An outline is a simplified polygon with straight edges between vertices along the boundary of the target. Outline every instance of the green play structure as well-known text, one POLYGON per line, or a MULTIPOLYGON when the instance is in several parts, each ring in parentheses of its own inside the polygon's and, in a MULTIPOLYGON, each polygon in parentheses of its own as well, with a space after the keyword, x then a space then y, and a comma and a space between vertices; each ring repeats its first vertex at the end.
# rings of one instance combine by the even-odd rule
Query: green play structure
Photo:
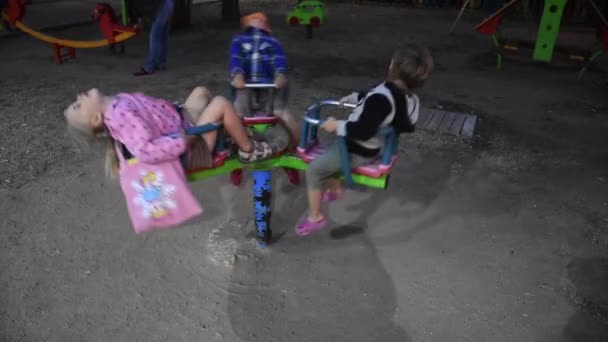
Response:
MULTIPOLYGON (((562 16, 568 0, 545 0, 543 12, 540 21, 535 41, 532 45, 532 59, 533 61, 551 64, 554 60, 555 53, 557 49, 556 45, 559 34, 562 20, 562 16)), ((506 39, 500 35, 499 29, 506 10, 521 2, 521 0, 511 0, 490 16, 485 19, 475 28, 478 32, 490 36, 497 58, 497 68, 502 69, 503 55, 516 52, 527 46, 522 42, 516 42, 506 39)), ((593 0, 588 0, 590 5, 602 21, 603 25, 599 35, 599 41, 592 47, 586 51, 574 51, 571 49, 565 53, 569 63, 583 64, 578 74, 578 79, 581 79, 588 68, 602 55, 608 51, 608 23, 593 0)))
POLYGON ((537 61, 547 62, 551 62, 560 27, 563 11, 566 4, 567 0, 549 0, 545 2, 545 9, 543 13, 539 27, 535 46, 534 48, 533 59, 537 61))

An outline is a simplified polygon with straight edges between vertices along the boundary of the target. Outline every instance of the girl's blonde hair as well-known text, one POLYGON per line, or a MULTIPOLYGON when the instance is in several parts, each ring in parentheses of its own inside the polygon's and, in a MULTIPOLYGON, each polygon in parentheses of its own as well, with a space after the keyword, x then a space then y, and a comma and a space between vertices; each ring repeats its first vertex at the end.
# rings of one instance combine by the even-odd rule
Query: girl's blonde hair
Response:
POLYGON ((116 149, 115 141, 108 132, 105 132, 107 143, 106 141, 105 163, 104 168, 106 176, 112 179, 116 178, 119 172, 119 161, 116 149))
POLYGON ((428 49, 417 45, 408 45, 399 49, 398 49, 393 53, 392 60, 392 65, 389 71, 389 77, 403 81, 409 90, 411 90, 422 87, 425 80, 432 71, 433 69, 433 59, 428 49))
POLYGON ((114 179, 118 175, 119 167, 119 161, 115 145, 115 141, 106 129, 103 134, 97 134, 91 130, 91 128, 80 124, 75 121, 69 120, 69 115, 70 107, 64 111, 64 114, 68 123, 68 131, 73 138, 81 145, 89 146, 91 142, 97 138, 101 138, 106 140, 105 162, 104 169, 107 178, 114 179))

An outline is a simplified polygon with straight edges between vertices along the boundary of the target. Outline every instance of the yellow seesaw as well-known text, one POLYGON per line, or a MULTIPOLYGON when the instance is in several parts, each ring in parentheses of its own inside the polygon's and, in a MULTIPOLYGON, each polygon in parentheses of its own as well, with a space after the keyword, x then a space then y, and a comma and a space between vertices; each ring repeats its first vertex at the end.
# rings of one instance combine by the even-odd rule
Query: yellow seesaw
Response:
MULTIPOLYGON (((82 41, 62 39, 42 33, 33 29, 19 21, 15 21, 15 26, 23 32, 32 36, 35 38, 53 45, 54 55, 56 63, 61 63, 65 57, 75 58, 75 49, 99 48, 100 47, 107 46, 111 43, 106 39, 90 41, 82 41), (62 49, 68 49, 67 54, 62 54, 62 49)), ((136 32, 123 32, 114 37, 115 43, 119 43, 131 38, 136 35, 136 32)), ((8 16, 2 11, 2 16, 5 20, 9 20, 8 16)))

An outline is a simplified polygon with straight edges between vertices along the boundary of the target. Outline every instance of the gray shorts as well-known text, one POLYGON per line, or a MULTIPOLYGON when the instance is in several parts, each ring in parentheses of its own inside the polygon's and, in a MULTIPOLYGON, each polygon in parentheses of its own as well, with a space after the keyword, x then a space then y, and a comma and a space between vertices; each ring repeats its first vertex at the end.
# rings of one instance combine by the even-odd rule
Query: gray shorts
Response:
MULTIPOLYGON (((329 147, 327 151, 309 163, 306 175, 307 186, 309 189, 322 190, 325 188, 327 180, 339 174, 342 170, 340 160, 339 146, 336 142, 329 147)), ((376 157, 370 158, 363 157, 355 154, 349 153, 351 167, 361 166, 369 163, 376 159, 376 157)))
MULTIPOLYGON (((234 106, 240 117, 248 117, 259 111, 265 111, 267 101, 269 100, 270 90, 264 89, 236 89, 235 93, 234 106)), ((287 108, 288 92, 288 87, 278 89, 274 89, 273 113, 267 113, 272 114, 283 111, 287 108)))

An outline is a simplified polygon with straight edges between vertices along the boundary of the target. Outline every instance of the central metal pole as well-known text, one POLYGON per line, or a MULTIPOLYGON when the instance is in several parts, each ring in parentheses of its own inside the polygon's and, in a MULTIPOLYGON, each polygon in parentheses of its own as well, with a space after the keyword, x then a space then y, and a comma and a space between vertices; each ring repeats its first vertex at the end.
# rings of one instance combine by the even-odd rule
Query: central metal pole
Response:
POLYGON ((271 199, 272 185, 272 170, 257 170, 253 172, 254 183, 253 181, 253 198, 254 208, 255 224, 258 242, 257 243, 258 247, 264 248, 270 241, 272 237, 272 232, 270 223, 272 211, 271 199))
MULTIPOLYGON (((257 246, 262 249, 269 243, 272 237, 272 232, 270 224, 272 209, 271 197, 272 187, 272 170, 253 170, 253 196, 255 223, 257 239, 257 246)), ((262 58, 260 51, 263 36, 261 30, 254 28, 253 37, 252 55, 250 61, 250 74, 247 83, 257 83, 272 82, 272 80, 266 80, 263 74, 262 58)), ((272 104, 274 93, 270 93, 270 107, 266 115, 270 117, 273 113, 272 104)), ((262 87, 267 89, 267 85, 262 87)), ((249 89, 253 91, 258 89, 249 89)))

